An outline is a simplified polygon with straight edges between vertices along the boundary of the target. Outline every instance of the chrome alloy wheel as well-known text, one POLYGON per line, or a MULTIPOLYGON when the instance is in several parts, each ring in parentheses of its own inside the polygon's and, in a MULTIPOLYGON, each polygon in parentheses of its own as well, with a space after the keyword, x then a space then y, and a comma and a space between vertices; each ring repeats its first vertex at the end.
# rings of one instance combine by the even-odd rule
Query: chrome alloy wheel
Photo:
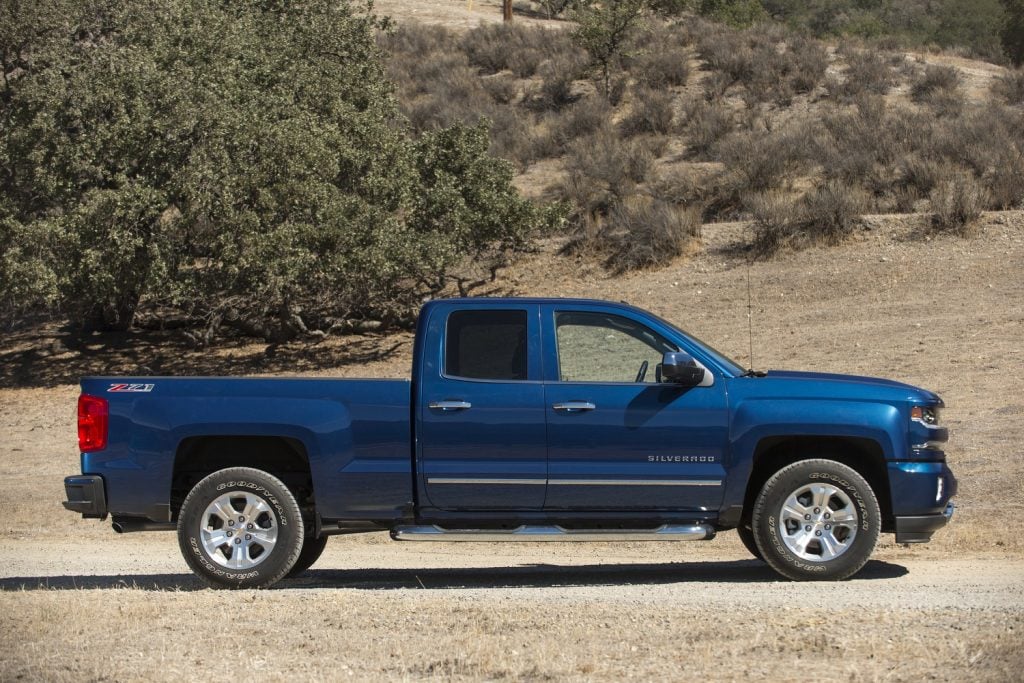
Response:
POLYGON ((851 546, 856 536, 858 523, 858 513, 850 497, 843 491, 829 484, 815 483, 802 486, 787 497, 780 510, 781 536, 788 549, 802 559, 814 562, 830 561, 844 554, 851 546))
POLYGON ((244 570, 258 565, 270 555, 278 539, 277 519, 271 507, 260 496, 240 491, 233 491, 215 499, 205 510, 200 524, 201 540, 206 552, 213 561, 224 567, 237 570, 244 570))

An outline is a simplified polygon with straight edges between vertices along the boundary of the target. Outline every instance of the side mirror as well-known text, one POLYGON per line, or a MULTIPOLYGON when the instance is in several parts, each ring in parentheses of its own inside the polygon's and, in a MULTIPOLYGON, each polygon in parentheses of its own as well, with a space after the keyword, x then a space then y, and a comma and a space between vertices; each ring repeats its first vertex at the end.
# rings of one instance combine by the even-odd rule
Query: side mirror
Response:
POLYGON ((666 352, 663 357, 661 368, 661 376, 665 382, 687 387, 699 386, 704 380, 706 370, 698 364, 692 356, 684 352, 666 352))

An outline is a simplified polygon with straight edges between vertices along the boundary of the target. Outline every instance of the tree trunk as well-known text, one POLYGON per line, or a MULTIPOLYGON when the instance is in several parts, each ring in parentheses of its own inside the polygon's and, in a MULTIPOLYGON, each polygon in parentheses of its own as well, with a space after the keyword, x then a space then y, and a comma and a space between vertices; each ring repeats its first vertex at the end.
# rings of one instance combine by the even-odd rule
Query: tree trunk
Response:
POLYGON ((503 0, 503 20, 506 22, 511 22, 513 19, 513 9, 512 0, 503 0))
POLYGON ((105 332, 123 332, 129 330, 133 324, 140 299, 140 295, 134 292, 122 292, 114 302, 97 303, 87 312, 82 328, 84 332, 98 331, 105 332))

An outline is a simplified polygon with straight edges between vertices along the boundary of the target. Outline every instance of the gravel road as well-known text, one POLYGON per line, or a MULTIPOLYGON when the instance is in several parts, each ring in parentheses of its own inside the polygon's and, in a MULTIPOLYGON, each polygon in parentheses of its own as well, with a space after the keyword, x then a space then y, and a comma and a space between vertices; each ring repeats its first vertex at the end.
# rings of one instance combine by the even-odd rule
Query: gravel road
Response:
MULTIPOLYGON (((306 574, 282 584, 283 592, 393 591, 484 600, 526 599, 569 604, 596 602, 725 610, 741 607, 777 609, 812 603, 826 596, 831 609, 863 607, 904 609, 1015 610, 1024 615, 1024 559, 984 555, 959 559, 929 557, 932 553, 898 549, 876 553, 866 568, 851 581, 836 583, 797 583, 783 580, 760 562, 752 559, 729 540, 700 544, 670 543, 596 544, 531 544, 395 543, 380 534, 362 538, 332 538, 323 558, 306 574)), ((196 590, 204 588, 181 559, 174 534, 111 535, 106 540, 91 540, 85 548, 61 541, 0 543, 0 589, 99 589, 134 586, 147 590, 196 590)))

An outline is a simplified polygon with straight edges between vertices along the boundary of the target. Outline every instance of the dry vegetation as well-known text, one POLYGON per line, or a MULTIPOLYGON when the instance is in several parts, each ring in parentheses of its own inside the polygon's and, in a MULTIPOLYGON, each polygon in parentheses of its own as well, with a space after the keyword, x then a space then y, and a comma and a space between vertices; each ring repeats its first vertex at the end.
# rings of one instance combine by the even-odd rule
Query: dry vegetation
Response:
POLYGON ((753 218, 752 242, 756 255, 768 256, 783 248, 846 240, 864 214, 935 212, 934 229, 968 233, 981 211, 1024 207, 1024 111, 1020 109, 1022 75, 1012 71, 989 81, 981 97, 968 97, 961 69, 920 56, 862 48, 848 41, 835 47, 774 25, 739 31, 688 16, 669 22, 652 19, 639 28, 613 74, 607 96, 570 31, 535 25, 485 25, 460 33, 408 22, 383 39, 402 108, 419 132, 484 116, 492 122, 492 152, 514 161, 528 178, 532 167, 546 165, 546 182, 527 187, 533 195, 567 202, 576 245, 601 258, 615 272, 658 266, 687 251, 700 232, 690 216, 697 211, 704 222, 753 218))

